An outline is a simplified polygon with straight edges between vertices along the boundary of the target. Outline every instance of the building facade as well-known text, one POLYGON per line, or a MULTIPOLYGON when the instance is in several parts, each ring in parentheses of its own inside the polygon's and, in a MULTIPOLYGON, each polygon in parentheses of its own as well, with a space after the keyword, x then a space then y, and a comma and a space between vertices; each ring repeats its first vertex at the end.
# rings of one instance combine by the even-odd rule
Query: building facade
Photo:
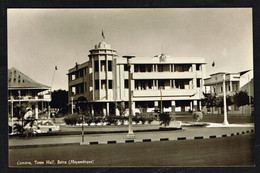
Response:
POLYGON ((33 113, 34 118, 38 119, 38 114, 44 112, 44 111, 48 112, 49 103, 51 100, 50 91, 49 93, 50 87, 39 83, 35 81, 14 67, 8 70, 8 92, 9 114, 9 118, 13 118, 14 117, 16 108, 19 107, 24 106, 31 109, 33 113))
MULTIPOLYGON (((222 72, 211 74, 209 78, 206 78, 204 82, 205 92, 208 93, 215 94, 217 98, 218 97, 223 97, 223 77, 225 73, 225 76, 226 95, 231 97, 237 92, 242 91, 246 91, 248 94, 250 98, 255 96, 254 95, 254 89, 253 74, 253 70, 249 70, 245 71, 236 73, 226 73, 222 72)), ((228 106, 228 108, 229 114, 244 114, 251 115, 252 110, 253 112, 253 107, 248 105, 243 108, 241 106, 240 108, 234 105, 228 106)), ((216 114, 222 113, 224 108, 220 108, 214 107, 213 110, 205 110, 205 112, 212 112, 216 114)))
MULTIPOLYGON (((138 113, 140 109, 146 107, 148 112, 152 112, 161 109, 165 112, 175 113, 201 109, 201 101, 206 69, 204 58, 188 57, 173 57, 162 54, 154 57, 136 57, 131 60, 131 73, 132 102, 133 113, 138 113)), ((110 45, 104 42, 100 42, 94 49, 90 50, 89 59, 86 63, 76 64, 74 68, 69 69, 68 75, 69 97, 69 103, 75 110, 80 105, 85 105, 86 109, 93 115, 99 114, 106 115, 118 113, 116 104, 123 103, 127 106, 129 97, 128 87, 128 68, 126 59, 118 56, 116 50, 112 49, 110 45)))

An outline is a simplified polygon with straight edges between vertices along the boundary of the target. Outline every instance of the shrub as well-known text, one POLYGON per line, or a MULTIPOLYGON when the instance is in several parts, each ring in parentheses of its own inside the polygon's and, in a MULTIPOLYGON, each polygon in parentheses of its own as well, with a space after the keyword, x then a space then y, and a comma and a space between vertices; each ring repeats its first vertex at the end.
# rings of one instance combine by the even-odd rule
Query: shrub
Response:
POLYGON ((132 117, 132 120, 137 124, 138 124, 140 120, 137 114, 136 116, 132 117))
POLYGON ((96 117, 94 117, 94 123, 97 124, 101 122, 102 121, 102 117, 98 116, 96 117))
POLYGON ((73 114, 69 115, 68 115, 64 118, 64 122, 68 125, 75 125, 81 121, 82 123, 81 115, 73 114))
POLYGON ((159 116, 159 121, 161 122, 160 125, 164 124, 165 127, 169 125, 171 120, 170 114, 168 113, 160 113, 159 116))
POLYGON ((117 120, 117 117, 113 115, 106 117, 105 121, 106 120, 107 123, 108 121, 108 125, 112 124, 116 124, 117 120))
POLYGON ((155 117, 153 116, 149 116, 147 119, 148 124, 149 124, 153 123, 151 122, 154 121, 155 117))
POLYGON ((85 121, 89 126, 93 121, 93 117, 91 116, 87 116, 85 117, 85 121))
POLYGON ((147 118, 143 115, 142 114, 139 118, 139 119, 143 125, 144 123, 145 125, 146 119, 147 118))

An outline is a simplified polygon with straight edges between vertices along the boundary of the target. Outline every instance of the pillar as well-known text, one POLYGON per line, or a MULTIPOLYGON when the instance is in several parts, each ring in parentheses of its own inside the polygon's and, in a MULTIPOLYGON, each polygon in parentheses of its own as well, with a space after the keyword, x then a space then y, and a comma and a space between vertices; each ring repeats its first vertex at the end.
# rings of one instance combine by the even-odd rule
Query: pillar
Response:
POLYGON ((171 101, 171 104, 172 114, 175 115, 175 101, 171 101))
POLYGON ((35 109, 35 119, 38 119, 38 102, 36 102, 35 109))
POLYGON ((158 111, 158 101, 154 101, 154 110, 157 111, 158 111))
POLYGON ((132 102, 132 113, 134 117, 135 115, 135 102, 132 102))
POLYGON ((109 102, 107 102, 106 105, 106 116, 109 116, 109 102))
POLYGON ((94 107, 93 104, 95 103, 91 103, 91 115, 94 116, 94 107))
POLYGON ((104 104, 102 104, 102 108, 103 116, 106 116, 107 114, 106 102, 104 106, 104 104))
POLYGON ((194 102, 190 101, 190 110, 193 111, 193 103, 194 102))
POLYGON ((193 101, 194 109, 196 112, 198 109, 197 100, 195 100, 193 101))
POLYGON ((11 96, 11 113, 12 127, 12 135, 14 132, 14 119, 13 106, 13 96, 11 96))

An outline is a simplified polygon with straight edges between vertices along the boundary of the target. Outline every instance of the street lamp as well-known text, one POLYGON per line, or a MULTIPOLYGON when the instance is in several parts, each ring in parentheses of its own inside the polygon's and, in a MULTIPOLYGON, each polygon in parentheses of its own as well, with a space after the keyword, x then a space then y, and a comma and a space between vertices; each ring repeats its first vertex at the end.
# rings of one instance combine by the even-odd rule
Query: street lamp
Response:
POLYGON ((227 118, 227 111, 226 96, 226 88, 225 81, 226 75, 224 72, 223 79, 223 94, 224 108, 224 120, 223 125, 229 125, 227 118))
POLYGON ((73 114, 73 97, 71 97, 71 114, 73 114))
POLYGON ((133 132, 132 121, 132 97, 131 82, 131 64, 130 59, 136 57, 134 56, 123 56, 123 58, 127 58, 128 74, 128 81, 129 97, 129 107, 128 105, 129 109, 129 127, 128 131, 127 138, 134 138, 135 136, 133 132))

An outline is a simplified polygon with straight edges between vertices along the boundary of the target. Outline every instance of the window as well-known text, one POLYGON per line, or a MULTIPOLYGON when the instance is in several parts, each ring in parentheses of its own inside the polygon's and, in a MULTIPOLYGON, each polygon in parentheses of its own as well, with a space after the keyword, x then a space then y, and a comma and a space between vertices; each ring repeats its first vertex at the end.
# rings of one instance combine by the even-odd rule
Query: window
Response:
POLYGON ((109 89, 112 89, 112 80, 109 80, 109 89))
POLYGON ((101 80, 101 89, 106 89, 106 80, 101 80))
POLYGON ((201 79, 197 79, 197 87, 199 88, 201 85, 201 79))
POLYGON ((129 88, 128 81, 126 78, 124 81, 124 88, 127 89, 129 88))
POLYGON ((152 65, 147 65, 147 72, 152 72, 152 65))
POLYGON ((99 63, 100 62, 96 61, 94 62, 95 66, 94 69, 95 67, 95 72, 98 72, 99 70, 99 63))
POLYGON ((138 65, 134 65, 134 72, 138 72, 138 70, 139 66, 138 65))
POLYGON ((108 71, 112 71, 112 61, 108 61, 108 71))
POLYGON ((128 67, 127 64, 124 64, 124 71, 128 71, 128 67))
POLYGON ((163 65, 158 65, 158 72, 163 72, 163 65))
POLYGON ((95 89, 97 89, 98 91, 99 87, 99 80, 95 80, 95 89))
POLYGON ((196 71, 199 71, 200 69, 200 64, 196 64, 196 71))
POLYGON ((221 87, 220 90, 220 92, 223 92, 223 87, 221 87))
POLYGON ((164 89, 165 85, 164 80, 159 80, 158 82, 159 88, 160 88, 164 89))
POLYGON ((145 65, 140 65, 140 72, 145 72, 145 65))
POLYGON ((105 60, 101 60, 101 71, 106 71, 106 61, 105 60))

